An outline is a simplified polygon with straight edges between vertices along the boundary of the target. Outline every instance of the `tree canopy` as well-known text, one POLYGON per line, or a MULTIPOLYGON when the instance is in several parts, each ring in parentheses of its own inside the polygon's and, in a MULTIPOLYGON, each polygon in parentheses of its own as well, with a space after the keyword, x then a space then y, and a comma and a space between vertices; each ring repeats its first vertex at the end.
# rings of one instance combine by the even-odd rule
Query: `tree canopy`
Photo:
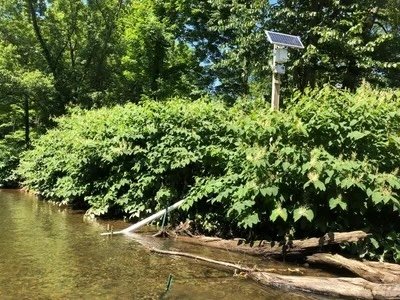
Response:
POLYGON ((290 51, 290 59, 287 65, 288 73, 283 77, 284 94, 289 95, 295 89, 303 90, 308 87, 328 83, 354 90, 365 80, 378 87, 400 87, 400 42, 400 0, 363 0, 293 1, 289 0, 267 1, 222 0, 214 1, 174 0, 84 0, 0 0, 0 143, 9 145, 8 139, 13 136, 14 144, 23 145, 27 134, 41 133, 53 125, 52 118, 68 113, 68 109, 76 106, 87 109, 139 101, 144 97, 161 100, 168 97, 181 96, 196 99, 206 94, 215 95, 231 104, 241 97, 268 99, 271 92, 271 70, 270 65, 272 46, 267 42, 264 31, 268 29, 302 36, 306 49, 290 51))

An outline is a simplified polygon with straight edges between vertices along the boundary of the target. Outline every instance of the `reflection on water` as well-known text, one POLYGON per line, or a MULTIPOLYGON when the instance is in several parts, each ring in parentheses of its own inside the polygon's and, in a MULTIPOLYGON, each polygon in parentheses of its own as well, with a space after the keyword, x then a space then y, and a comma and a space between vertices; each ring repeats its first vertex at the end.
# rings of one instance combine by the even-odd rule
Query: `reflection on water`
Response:
MULTIPOLYGON (((105 230, 105 225, 93 222, 85 222, 82 215, 38 200, 34 197, 18 191, 0 190, 0 299, 181 299, 287 299, 288 293, 277 290, 265 290, 254 283, 245 279, 233 277, 231 272, 224 272, 205 265, 185 259, 151 254, 134 237, 104 237, 99 234, 105 230), (173 287, 167 294, 163 295, 169 273, 174 275, 173 287)), ((165 249, 176 249, 177 243, 163 242, 158 239, 151 239, 150 243, 154 243, 165 249)), ((199 251, 200 247, 186 245, 185 251, 195 250, 199 251)), ((305 297, 290 295, 291 299, 305 299, 305 297)))

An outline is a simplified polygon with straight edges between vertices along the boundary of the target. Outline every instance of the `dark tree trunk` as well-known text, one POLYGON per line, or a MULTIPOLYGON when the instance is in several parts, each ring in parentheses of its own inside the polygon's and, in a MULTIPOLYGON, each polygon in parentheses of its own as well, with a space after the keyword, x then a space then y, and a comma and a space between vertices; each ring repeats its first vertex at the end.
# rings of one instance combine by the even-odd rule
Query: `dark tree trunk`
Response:
POLYGON ((26 148, 28 149, 30 146, 30 133, 29 114, 29 96, 27 95, 25 95, 24 100, 24 111, 25 135, 25 140, 26 148))

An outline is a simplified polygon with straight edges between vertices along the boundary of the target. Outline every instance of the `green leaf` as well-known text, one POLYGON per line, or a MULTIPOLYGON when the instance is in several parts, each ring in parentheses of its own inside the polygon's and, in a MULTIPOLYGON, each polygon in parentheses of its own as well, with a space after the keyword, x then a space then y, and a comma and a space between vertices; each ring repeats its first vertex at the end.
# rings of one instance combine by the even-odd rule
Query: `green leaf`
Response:
POLYGON ((329 206, 331 210, 335 209, 338 205, 343 210, 347 210, 347 203, 343 201, 341 197, 336 197, 338 198, 331 198, 329 201, 329 206))
POLYGON ((376 204, 377 204, 381 203, 384 199, 383 195, 378 191, 374 191, 371 196, 372 201, 376 204))
POLYGON ((388 184, 389 182, 390 187, 397 189, 399 189, 400 187, 400 181, 398 177, 391 175, 392 176, 388 176, 387 180, 386 180, 388 184))
POLYGON ((290 163, 286 162, 285 161, 282 165, 283 170, 286 171, 288 170, 291 165, 290 163))
POLYGON ((312 210, 305 207, 299 207, 293 211, 293 217, 295 222, 297 222, 301 217, 305 217, 310 223, 314 218, 314 213, 312 210))
POLYGON ((313 182, 314 185, 317 190, 324 191, 326 190, 325 184, 322 182, 318 180, 317 180, 313 182))
POLYGON ((354 185, 353 179, 348 177, 349 178, 346 178, 340 182, 340 186, 344 189, 348 189, 352 186, 354 185))
POLYGON ((334 171, 333 170, 330 170, 326 171, 326 173, 328 177, 332 177, 334 173, 334 171))
POLYGON ((260 192, 264 197, 268 195, 269 196, 277 196, 279 189, 277 186, 271 186, 269 187, 260 189, 260 192))
POLYGON ((375 249, 378 249, 380 246, 378 242, 375 238, 371 237, 370 236, 369 240, 375 249))
POLYGON ((270 219, 273 222, 275 222, 279 216, 283 221, 287 221, 288 215, 286 208, 278 207, 271 212, 270 219))
POLYGON ((358 121, 357 120, 353 120, 350 122, 350 126, 353 127, 358 121))
POLYGON ((368 131, 363 132, 357 131, 353 131, 351 132, 346 136, 349 138, 353 140, 357 140, 361 139, 370 134, 370 132, 368 131))
POLYGON ((259 213, 254 213, 250 215, 249 215, 243 219, 240 223, 244 228, 252 228, 254 224, 255 225, 258 224, 260 221, 258 214, 259 213))

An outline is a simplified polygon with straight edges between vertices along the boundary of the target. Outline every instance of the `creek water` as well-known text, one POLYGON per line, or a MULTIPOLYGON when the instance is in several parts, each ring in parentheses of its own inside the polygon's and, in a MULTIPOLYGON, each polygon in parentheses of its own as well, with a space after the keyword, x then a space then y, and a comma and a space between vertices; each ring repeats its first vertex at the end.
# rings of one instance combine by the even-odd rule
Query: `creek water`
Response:
MULTIPOLYGON (((15 190, 0 190, 0 299, 253 299, 309 299, 306 295, 290 294, 285 291, 274 289, 266 289, 247 279, 233 276, 231 271, 218 270, 209 265, 192 260, 160 255, 149 252, 143 244, 152 245, 163 249, 180 250, 235 262, 246 259, 246 263, 266 264, 265 267, 274 267, 271 262, 249 261, 241 255, 151 237, 144 234, 139 235, 104 237, 99 234, 105 231, 106 223, 85 220, 82 213, 37 200, 34 196, 15 190), (174 277, 170 290, 165 293, 167 279, 170 274, 174 277)), ((126 223, 114 221, 112 225, 116 230, 125 227, 126 223)))

